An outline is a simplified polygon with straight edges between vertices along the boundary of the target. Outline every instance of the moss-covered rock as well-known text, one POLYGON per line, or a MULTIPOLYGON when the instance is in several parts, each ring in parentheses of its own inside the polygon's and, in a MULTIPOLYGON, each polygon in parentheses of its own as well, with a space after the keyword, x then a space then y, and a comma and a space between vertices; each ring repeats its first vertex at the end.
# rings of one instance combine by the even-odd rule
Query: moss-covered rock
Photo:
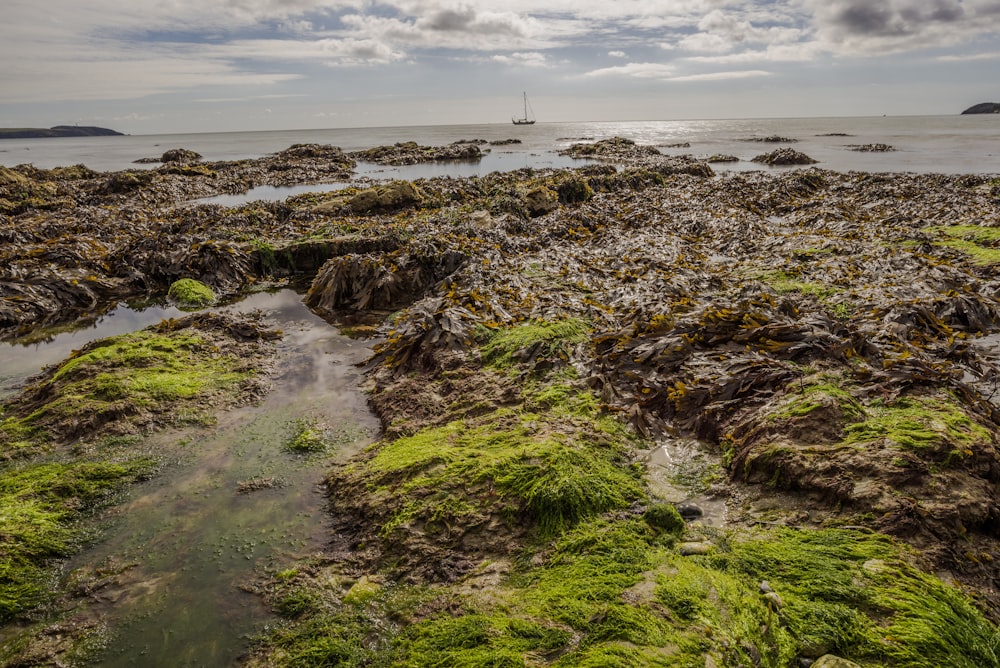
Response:
POLYGON ((168 297, 182 309, 193 310, 201 309, 214 304, 216 297, 211 288, 198 280, 187 278, 183 278, 172 283, 168 291, 168 297))

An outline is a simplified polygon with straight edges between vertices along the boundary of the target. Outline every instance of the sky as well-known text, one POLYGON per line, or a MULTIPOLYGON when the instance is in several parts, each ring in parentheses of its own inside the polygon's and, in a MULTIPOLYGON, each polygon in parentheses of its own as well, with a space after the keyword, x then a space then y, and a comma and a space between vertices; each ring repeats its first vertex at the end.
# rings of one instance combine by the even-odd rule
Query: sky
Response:
POLYGON ((507 123, 522 112, 522 91, 526 91, 538 122, 954 114, 978 102, 1000 100, 1000 0, 500 0, 4 0, 0 14, 0 127, 48 127, 59 124, 96 125, 134 134, 481 123, 507 123))

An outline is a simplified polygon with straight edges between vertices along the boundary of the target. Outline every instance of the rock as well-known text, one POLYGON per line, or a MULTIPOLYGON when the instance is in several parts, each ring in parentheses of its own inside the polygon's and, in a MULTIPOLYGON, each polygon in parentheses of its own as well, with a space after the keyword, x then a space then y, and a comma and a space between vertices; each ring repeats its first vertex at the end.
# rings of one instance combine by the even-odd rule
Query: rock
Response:
POLYGON ((874 144, 852 145, 848 146, 849 150, 860 152, 892 152, 896 150, 893 146, 882 143, 872 143, 874 144))
POLYGON ((420 205, 424 199, 423 195, 419 189, 408 181, 394 181, 387 184, 362 190, 352 195, 343 195, 332 198, 314 206, 310 210, 314 213, 329 215, 334 215, 342 212, 347 209, 354 213, 360 214, 378 211, 390 211, 414 205, 420 205))
POLYGON ((770 135, 772 136, 760 137, 753 137, 745 140, 745 141, 762 143, 793 143, 798 141, 797 139, 785 137, 777 135, 770 135))
POLYGON ((826 654, 811 664, 812 668, 861 668, 860 665, 832 654, 826 654))
POLYGON ((703 516, 703 510, 695 504, 687 502, 683 502, 675 505, 677 511, 684 520, 689 521, 699 517, 703 516))
POLYGON ((346 603, 363 603, 375 597, 381 589, 382 585, 373 578, 366 575, 355 581, 348 591, 344 594, 343 601, 346 603))
POLYGON ((686 542, 680 544, 678 547, 679 553, 683 556, 705 555, 710 553, 712 549, 712 544, 701 542, 686 542))
POLYGON ((543 186, 539 186, 529 191, 525 198, 525 204, 531 217, 537 217, 553 211, 559 207, 559 196, 555 191, 543 186))
POLYGON ((473 143, 457 143, 445 146, 433 147, 418 145, 415 141, 397 143, 391 146, 382 146, 362 151, 353 152, 349 154, 352 158, 383 165, 409 165, 427 162, 453 160, 479 160, 482 156, 482 152, 478 145, 473 143))
POLYGON ((715 154, 705 159, 705 162, 710 163, 740 162, 740 158, 736 156, 724 154, 715 154))
POLYGON ((774 592, 773 588, 772 588, 767 580, 763 580, 759 585, 759 589, 760 593, 765 594, 774 592))
POLYGON ((779 595, 774 590, 763 594, 763 596, 769 607, 772 611, 776 612, 781 609, 784 605, 783 601, 779 595))
POLYGON ((980 103, 972 106, 962 112, 963 115, 970 114, 993 114, 1000 113, 1000 103, 992 102, 988 102, 984 103, 980 103))
POLYGON ((184 278, 176 281, 171 285, 168 291, 168 297, 183 310, 203 308, 212 305, 215 301, 215 295, 211 288, 197 280, 188 278, 184 278))
POLYGON ((191 150, 179 148, 181 149, 172 149, 164 152, 159 160, 164 163, 168 163, 177 162, 181 163, 192 162, 199 160, 202 158, 201 154, 191 150))
POLYGON ((770 165, 797 165, 814 164, 818 162, 805 154, 789 148, 782 148, 768 153, 759 155, 753 158, 752 161, 770 165))

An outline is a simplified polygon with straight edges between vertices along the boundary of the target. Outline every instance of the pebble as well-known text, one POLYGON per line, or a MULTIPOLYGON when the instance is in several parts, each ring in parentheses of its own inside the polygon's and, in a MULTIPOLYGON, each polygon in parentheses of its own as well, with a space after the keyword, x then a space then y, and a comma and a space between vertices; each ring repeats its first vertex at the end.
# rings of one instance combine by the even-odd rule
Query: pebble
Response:
POLYGON ((699 542, 688 542, 682 543, 678 546, 679 551, 682 556, 705 555, 711 551, 712 545, 707 543, 699 542))
POLYGON ((684 520, 689 521, 703 516, 703 510, 695 504, 685 502, 676 504, 675 507, 678 512, 684 520))

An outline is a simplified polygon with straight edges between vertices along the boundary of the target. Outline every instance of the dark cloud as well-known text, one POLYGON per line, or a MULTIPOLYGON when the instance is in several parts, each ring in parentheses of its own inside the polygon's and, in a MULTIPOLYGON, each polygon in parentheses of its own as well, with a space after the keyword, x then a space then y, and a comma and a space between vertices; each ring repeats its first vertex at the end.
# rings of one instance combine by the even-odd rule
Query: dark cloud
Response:
POLYGON ((893 2, 889 0, 835 0, 827 3, 820 13, 825 15, 829 26, 840 32, 853 36, 901 36, 919 34, 927 28, 937 25, 953 23, 963 20, 966 16, 961 0, 905 0, 893 2))
POLYGON ((465 8, 460 10, 442 10, 430 16, 426 19, 424 24, 429 28, 434 30, 449 31, 462 31, 466 30, 475 22, 476 14, 472 8, 465 8))

